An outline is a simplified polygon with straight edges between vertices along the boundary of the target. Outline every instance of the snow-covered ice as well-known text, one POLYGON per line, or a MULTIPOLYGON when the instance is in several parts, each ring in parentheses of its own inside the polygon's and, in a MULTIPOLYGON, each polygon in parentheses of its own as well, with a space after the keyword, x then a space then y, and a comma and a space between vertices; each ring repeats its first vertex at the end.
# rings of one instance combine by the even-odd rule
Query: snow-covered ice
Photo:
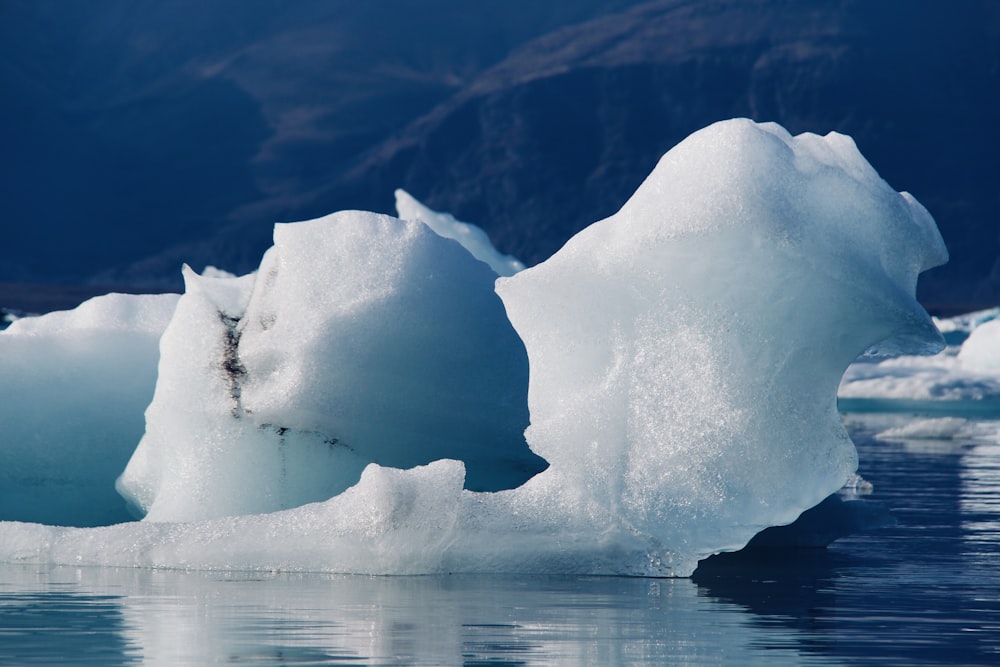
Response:
POLYGON ((490 491, 517 485, 546 466, 526 445, 528 369, 526 352, 492 287, 497 274, 457 244, 438 235, 420 223, 355 211, 297 224, 281 224, 258 272, 241 278, 210 278, 185 270, 186 291, 161 342, 160 377, 147 416, 147 431, 117 486, 150 520, 173 521, 272 511, 330 498, 356 482, 367 463, 404 468, 450 457, 466 462, 468 488, 490 491))
POLYGON ((187 290, 162 338, 159 376, 143 439, 118 485, 149 520, 86 530, 9 522, 0 524, 0 560, 233 569, 290 569, 368 573, 521 572, 686 575, 708 554, 739 548, 766 526, 788 523, 844 485, 856 470, 856 452, 837 414, 837 386, 844 371, 864 350, 932 352, 944 346, 940 334, 913 296, 919 272, 946 261, 946 251, 931 217, 911 196, 890 189, 844 135, 790 135, 777 125, 735 119, 705 128, 670 151, 619 213, 584 230, 546 262, 503 279, 467 249, 418 223, 363 212, 343 212, 315 221, 276 226, 275 243, 253 276, 233 278, 186 274, 187 290), (471 490, 495 482, 496 466, 523 476, 495 493, 471 490))

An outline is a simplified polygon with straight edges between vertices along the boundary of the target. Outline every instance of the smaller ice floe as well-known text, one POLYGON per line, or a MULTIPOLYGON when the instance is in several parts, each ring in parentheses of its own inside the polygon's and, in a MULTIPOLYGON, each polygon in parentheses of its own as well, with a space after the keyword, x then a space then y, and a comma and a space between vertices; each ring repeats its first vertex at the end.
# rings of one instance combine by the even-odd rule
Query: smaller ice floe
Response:
POLYGON ((1000 314, 1000 307, 973 312, 949 318, 932 318, 935 324, 944 336, 946 343, 950 346, 956 346, 961 345, 974 329, 987 322, 995 320, 1000 314))
POLYGON ((157 376, 158 341, 174 311, 179 296, 174 294, 152 295, 110 294, 88 300, 74 310, 18 319, 0 334, 0 489, 0 520, 32 521, 81 526, 99 525, 129 519, 125 504, 114 490, 114 483, 144 431, 143 413, 153 394, 157 376))
POLYGON ((881 440, 905 443, 908 449, 923 451, 953 451, 953 443, 984 442, 1000 442, 1000 422, 995 420, 969 419, 954 417, 940 417, 936 418, 909 419, 878 432, 874 436, 881 440))
POLYGON ((877 434, 877 438, 885 440, 907 440, 911 439, 928 440, 952 440, 967 434, 969 426, 969 421, 963 418, 955 417, 942 417, 940 418, 932 418, 914 419, 901 425, 887 429, 877 434))
POLYGON ((991 320, 975 328, 961 347, 957 355, 959 364, 964 368, 989 373, 1000 379, 1000 320, 991 320))
POLYGON ((451 214, 432 210, 403 190, 398 188, 395 192, 395 203, 399 219, 422 222, 440 236, 455 240, 477 259, 487 264, 500 276, 511 276, 525 268, 524 264, 512 256, 503 254, 496 250, 484 230, 472 224, 459 221, 451 214))
POLYGON ((846 499, 856 499, 862 496, 868 495, 872 493, 874 489, 873 485, 859 474, 855 473, 849 477, 842 488, 839 492, 840 496, 846 499))
POLYGON ((967 336, 961 346, 951 346, 936 356, 903 356, 884 359, 863 358, 849 367, 843 378, 838 392, 840 409, 845 412, 908 411, 931 414, 981 417, 1000 416, 1000 320, 992 319, 996 312, 992 310, 948 320, 937 320, 936 324, 946 332, 967 331, 967 336))

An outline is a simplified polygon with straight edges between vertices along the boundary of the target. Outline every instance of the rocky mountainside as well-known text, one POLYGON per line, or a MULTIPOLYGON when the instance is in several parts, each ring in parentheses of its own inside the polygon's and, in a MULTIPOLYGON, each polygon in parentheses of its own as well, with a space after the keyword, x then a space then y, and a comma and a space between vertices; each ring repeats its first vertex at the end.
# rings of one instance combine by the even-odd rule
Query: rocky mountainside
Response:
POLYGON ((401 185, 431 205, 483 223, 502 249, 532 263, 544 259, 575 231, 618 208, 666 150, 694 130, 733 115, 777 121, 794 133, 837 131, 851 135, 882 176, 896 188, 909 190, 934 213, 953 257, 949 265, 925 276, 920 287, 925 303, 958 306, 994 303, 1000 298, 1000 54, 1000 6, 995 3, 809 2, 664 0, 547 35, 521 48, 444 104, 368 155, 333 191, 363 193, 358 200, 373 204, 394 185, 401 185))
POLYGON ((24 163, 13 176, 16 192, 4 192, 3 233, 41 219, 38 233, 0 253, 0 280, 53 277, 58 265, 67 279, 134 284, 173 284, 181 260, 249 271, 269 243, 271 222, 310 218, 347 207, 392 212, 392 192, 401 186, 429 205, 484 226, 500 249, 533 264, 547 257, 578 229, 617 210, 665 151, 695 129, 734 115, 777 121, 794 133, 839 131, 854 136, 862 152, 891 185, 911 192, 934 213, 953 257, 951 263, 921 279, 921 298, 931 306, 958 309, 1000 302, 1000 4, 990 0, 908 2, 904 0, 671 0, 564 3, 463 3, 441 0, 395 15, 406 2, 214 4, 212 19, 164 33, 169 18, 121 15, 68 37, 106 45, 79 80, 67 73, 58 91, 31 84, 47 80, 10 54, 24 33, 0 49, 4 87, 17 78, 22 104, 4 112, 9 129, 31 114, 46 130, 13 143, 24 163), (110 67, 117 75, 95 87, 82 84, 110 67), (120 35, 114 48, 91 32, 120 35), (71 220, 56 244, 51 228, 71 220), (95 237, 100 242, 81 254, 79 247, 95 237), (57 161, 33 159, 47 150, 57 161))
POLYGON ((518 45, 556 29, 635 4, 637 0, 544 0, 512 6, 505 0, 403 2, 399 0, 220 0, 138 4, 128 0, 70 3, 59 0, 0 1, 0 146, 0 281, 89 282, 178 286, 180 261, 213 262, 239 271, 255 267, 268 244, 272 222, 319 215, 338 208, 336 201, 313 201, 309 193, 334 181, 365 152, 457 92, 518 45))

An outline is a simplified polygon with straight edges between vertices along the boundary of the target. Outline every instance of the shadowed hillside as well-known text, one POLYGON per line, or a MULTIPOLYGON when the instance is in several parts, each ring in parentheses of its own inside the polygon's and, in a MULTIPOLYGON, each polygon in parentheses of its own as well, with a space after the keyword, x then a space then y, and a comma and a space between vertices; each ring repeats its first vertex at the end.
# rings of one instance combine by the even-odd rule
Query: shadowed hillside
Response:
POLYGON ((0 234, 0 280, 179 288, 179 263, 214 264, 236 272, 252 270, 270 241, 271 223, 310 218, 347 207, 392 212, 392 190, 401 186, 431 206, 484 226, 500 249, 533 264, 547 257, 578 229, 617 210, 663 153, 693 130, 734 115, 777 121, 794 133, 840 131, 854 137, 863 153, 893 187, 910 191, 935 214, 953 261, 921 279, 923 302, 952 310, 1000 301, 1000 128, 1000 4, 986 0, 961 2, 710 0, 466 3, 441 0, 416 5, 386 0, 374 2, 181 2, 140 8, 132 3, 0 3, 0 82, 9 100, 0 113, 10 157, 4 167, 0 234))

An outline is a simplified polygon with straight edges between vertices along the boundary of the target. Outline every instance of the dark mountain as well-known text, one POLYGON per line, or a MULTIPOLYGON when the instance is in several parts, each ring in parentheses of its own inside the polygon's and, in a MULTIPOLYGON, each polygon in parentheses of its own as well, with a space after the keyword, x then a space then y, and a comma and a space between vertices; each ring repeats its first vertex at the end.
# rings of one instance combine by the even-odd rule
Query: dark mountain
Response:
POLYGON ((952 254, 952 262, 922 279, 921 296, 927 304, 961 308, 1000 302, 1000 3, 890 0, 694 0, 553 2, 269 2, 73 3, 0 1, 0 80, 7 103, 0 107, 7 156, 0 179, 0 279, 177 286, 180 261, 251 270, 269 243, 271 222, 305 219, 348 207, 392 212, 392 191, 402 186, 428 204, 484 226, 501 249, 533 263, 546 258, 574 232, 618 209, 665 151, 691 132, 720 119, 739 116, 778 121, 794 133, 841 131, 852 136, 890 185, 910 191, 933 212, 952 254))
POLYGON ((479 72, 503 59, 516 45, 557 28, 636 3, 623 0, 540 1, 512 6, 507 1, 404 0, 214 0, 63 2, 59 0, 0 0, 0 146, 0 281, 91 282, 179 287, 179 262, 213 262, 239 271, 255 267, 268 244, 272 222, 329 213, 331 203, 313 201, 303 195, 334 181, 367 150, 467 85, 479 72))
POLYGON ((543 259, 580 228, 617 210, 666 150, 696 129, 733 115, 777 121, 794 133, 838 131, 853 136, 861 150, 892 186, 910 191, 934 213, 952 254, 952 262, 922 278, 921 294, 926 303, 969 307, 1000 302, 1000 19, 1000 4, 993 2, 936 3, 932 2, 664 0, 548 35, 522 47, 460 93, 371 154, 333 192, 364 193, 361 202, 377 206, 378 198, 399 184, 431 205, 464 219, 481 221, 502 249, 533 263, 543 259))

